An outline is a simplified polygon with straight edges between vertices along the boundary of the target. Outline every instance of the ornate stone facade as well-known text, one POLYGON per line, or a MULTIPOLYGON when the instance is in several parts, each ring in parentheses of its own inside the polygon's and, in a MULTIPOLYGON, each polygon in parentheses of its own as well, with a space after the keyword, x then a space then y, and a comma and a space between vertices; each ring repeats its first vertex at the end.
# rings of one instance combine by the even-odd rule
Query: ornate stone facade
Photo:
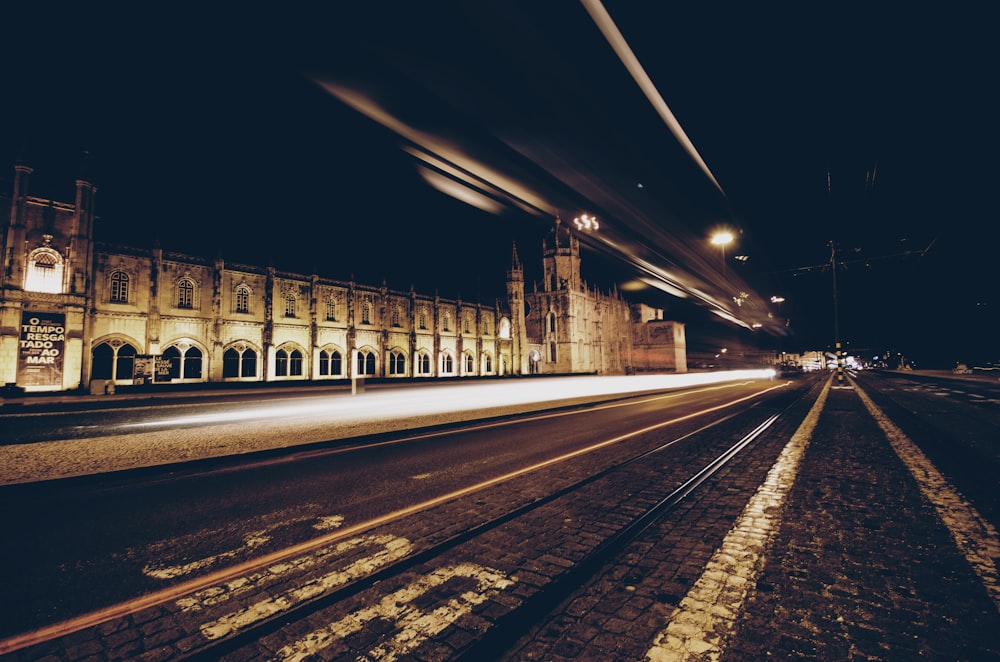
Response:
POLYGON ((150 249, 110 245, 94 241, 94 185, 78 179, 74 205, 28 196, 29 167, 17 164, 12 194, 1 209, 3 262, 0 277, 0 384, 13 383, 33 391, 73 390, 108 383, 330 380, 364 377, 395 378, 499 376, 524 374, 585 373, 613 374, 633 371, 633 339, 639 336, 627 303, 616 293, 600 293, 580 281, 579 241, 559 222, 543 243, 544 283, 526 295, 522 267, 515 249, 507 279, 508 301, 490 306, 355 283, 150 249))

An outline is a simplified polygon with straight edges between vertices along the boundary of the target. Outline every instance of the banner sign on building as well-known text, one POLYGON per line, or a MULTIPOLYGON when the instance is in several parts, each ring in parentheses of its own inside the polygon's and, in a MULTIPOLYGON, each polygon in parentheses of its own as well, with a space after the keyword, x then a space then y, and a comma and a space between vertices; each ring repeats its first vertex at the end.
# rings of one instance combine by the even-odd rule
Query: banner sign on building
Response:
POLYGON ((48 387, 61 390, 63 382, 63 359, 65 347, 65 315, 61 313, 33 312, 22 312, 18 357, 17 385, 24 387, 48 387))
POLYGON ((167 382, 171 382, 171 360, 165 358, 161 355, 136 355, 134 365, 133 380, 135 384, 143 384, 167 382))

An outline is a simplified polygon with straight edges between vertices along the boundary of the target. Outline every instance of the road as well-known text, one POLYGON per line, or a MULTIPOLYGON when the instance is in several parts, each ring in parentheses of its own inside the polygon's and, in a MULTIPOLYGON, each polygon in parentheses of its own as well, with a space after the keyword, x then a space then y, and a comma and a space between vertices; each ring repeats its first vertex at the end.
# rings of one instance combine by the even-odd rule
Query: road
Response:
MULTIPOLYGON (((44 634, 16 645, 20 660, 51 653, 62 659, 79 659, 100 649, 109 656, 297 659, 298 655, 400 657, 483 659, 488 650, 505 659, 531 659, 532 626, 560 621, 561 602, 592 578, 621 565, 620 554, 653 522, 670 521, 673 579, 658 584, 663 602, 679 601, 697 574, 689 560, 709 554, 781 459, 782 451, 809 415, 822 375, 791 380, 747 380, 614 397, 603 404, 565 403, 550 411, 490 417, 486 422, 452 422, 414 433, 397 431, 330 440, 302 447, 57 481, 31 482, 0 488, 5 512, 11 513, 0 579, 16 609, 3 616, 5 644, 41 627, 44 634), (450 608, 427 611, 455 590, 450 608), (690 494, 679 493, 700 471, 704 474, 690 494)), ((992 384, 928 382, 865 374, 854 378, 909 430, 923 430, 940 445, 967 447, 966 461, 954 463, 948 474, 975 494, 976 505, 995 523, 995 491, 979 484, 997 462, 992 384)), ((134 425, 137 416, 158 435, 233 434, 241 426, 226 420, 233 407, 186 403, 155 413, 120 410, 62 418, 59 412, 17 419, 22 440, 33 419, 49 443, 134 425)))

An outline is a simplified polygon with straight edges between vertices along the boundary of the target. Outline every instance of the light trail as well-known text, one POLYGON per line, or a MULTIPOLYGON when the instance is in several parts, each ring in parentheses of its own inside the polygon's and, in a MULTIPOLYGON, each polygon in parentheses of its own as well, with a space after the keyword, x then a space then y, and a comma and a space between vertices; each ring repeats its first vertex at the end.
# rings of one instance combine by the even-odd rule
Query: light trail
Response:
POLYGON ((125 429, 180 425, 197 425, 267 419, 283 419, 313 416, 328 419, 344 418, 382 420, 386 418, 421 416, 498 407, 553 402, 577 398, 635 393, 751 379, 772 379, 776 374, 770 369, 669 375, 561 378, 557 380, 510 381, 499 384, 478 383, 446 384, 400 392, 372 392, 350 397, 339 395, 311 402, 247 408, 216 413, 188 415, 127 424, 118 427, 125 429))
POLYGON ((727 197, 721 186, 706 164, 640 63, 610 16, 599 0, 580 0, 610 45, 618 55, 621 61, 668 128, 723 196, 727 197))

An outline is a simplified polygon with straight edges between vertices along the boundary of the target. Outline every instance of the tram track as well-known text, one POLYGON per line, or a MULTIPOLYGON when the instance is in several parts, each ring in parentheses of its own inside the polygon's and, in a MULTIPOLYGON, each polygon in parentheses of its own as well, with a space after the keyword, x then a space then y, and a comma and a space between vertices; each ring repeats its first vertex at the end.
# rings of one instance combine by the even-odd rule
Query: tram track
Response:
MULTIPOLYGON (((468 544, 491 547, 481 540, 497 536, 504 527, 519 522, 552 520, 545 513, 563 511, 562 501, 586 498, 583 492, 598 493, 630 471, 646 474, 653 458, 665 465, 673 463, 664 457, 683 447, 698 458, 673 462, 685 468, 683 478, 670 475, 672 485, 666 494, 642 497, 650 503, 628 514, 620 528, 607 534, 564 572, 514 600, 516 604, 480 637, 454 653, 462 659, 485 659, 486 654, 519 636, 530 624, 533 616, 559 602, 596 571, 600 564, 693 494, 710 478, 735 460, 764 435, 771 434, 803 398, 801 391, 773 396, 766 404, 755 402, 641 452, 635 453, 591 474, 456 531, 421 548, 411 549, 403 556, 290 607, 279 608, 243 627, 235 617, 233 628, 221 627, 214 638, 189 630, 175 659, 211 660, 285 657, 295 660, 294 648, 280 647, 272 642, 283 639, 287 624, 339 619, 358 605, 370 605, 379 602, 372 594, 393 595, 392 589, 416 584, 414 578, 427 577, 429 568, 465 567, 447 560, 468 544), (324 614, 331 609, 337 616, 324 614)), ((364 531, 344 531, 326 541, 327 546, 367 533, 376 535, 370 526, 364 531)), ((168 605, 164 617, 173 619, 173 625, 185 620, 173 606, 168 605)), ((344 562, 364 556, 354 549, 341 559, 327 558, 327 563, 344 562)), ((281 593, 262 586, 262 591, 271 593, 269 600, 282 601, 281 593)), ((245 611, 254 599, 244 597, 237 602, 245 611)), ((470 493, 464 499, 487 499, 470 493)), ((145 617, 126 616, 132 623, 145 617)), ((198 591, 211 590, 202 582, 198 591)), ((272 607, 260 607, 261 615, 272 607)), ((516 569, 505 573, 513 578, 516 569)), ((285 561, 275 557, 275 565, 285 561)), ((151 610, 163 605, 150 605, 151 610)))

